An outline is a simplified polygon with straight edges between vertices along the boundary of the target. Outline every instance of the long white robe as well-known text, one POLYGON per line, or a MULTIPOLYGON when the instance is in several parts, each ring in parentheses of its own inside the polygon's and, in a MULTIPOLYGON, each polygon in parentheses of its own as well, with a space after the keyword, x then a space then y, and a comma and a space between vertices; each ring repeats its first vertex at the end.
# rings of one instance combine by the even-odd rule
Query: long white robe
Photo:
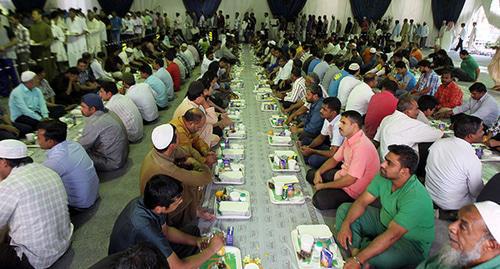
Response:
POLYGON ((63 62, 68 61, 67 52, 64 46, 64 43, 66 38, 63 31, 56 23, 52 21, 51 25, 51 29, 53 37, 54 37, 50 47, 51 53, 57 54, 56 55, 56 61, 59 62, 63 62))
POLYGON ((453 42, 454 36, 453 29, 447 30, 449 29, 446 29, 443 34, 442 38, 441 39, 441 44, 440 42, 441 49, 444 49, 445 51, 449 51, 453 42))
POLYGON ((87 42, 88 52, 92 54, 97 54, 95 53, 101 52, 101 33, 100 24, 98 20, 94 18, 93 20, 87 21, 87 25, 89 34, 87 36, 87 42))
POLYGON ((78 60, 83 55, 81 54, 88 51, 86 41, 85 34, 88 30, 84 19, 77 16, 72 21, 70 17, 67 20, 68 31, 67 44, 69 66, 71 67, 76 66, 78 60))

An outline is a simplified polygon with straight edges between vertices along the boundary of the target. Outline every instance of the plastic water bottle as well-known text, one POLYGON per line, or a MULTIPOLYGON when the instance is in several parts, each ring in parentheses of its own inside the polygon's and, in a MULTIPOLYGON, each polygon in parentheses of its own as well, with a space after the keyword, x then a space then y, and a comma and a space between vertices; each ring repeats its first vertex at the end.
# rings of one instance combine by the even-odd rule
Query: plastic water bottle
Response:
POLYGON ((319 242, 316 242, 313 248, 312 254, 311 256, 311 260, 310 264, 313 266, 311 267, 317 269, 321 268, 320 263, 321 253, 323 249, 323 245, 322 242, 318 241, 319 242))

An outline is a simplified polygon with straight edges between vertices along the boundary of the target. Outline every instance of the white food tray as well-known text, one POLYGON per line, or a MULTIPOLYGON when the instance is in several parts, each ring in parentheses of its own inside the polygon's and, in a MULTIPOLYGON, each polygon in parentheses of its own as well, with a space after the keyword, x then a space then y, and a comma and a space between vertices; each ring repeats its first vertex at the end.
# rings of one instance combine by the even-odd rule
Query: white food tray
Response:
POLYGON ((285 117, 281 117, 277 115, 273 115, 269 120, 270 123, 273 128, 281 129, 285 127, 287 125, 278 125, 273 121, 276 121, 281 118, 285 121, 286 121, 286 118, 285 117))
POLYGON ((215 167, 214 170, 213 183, 219 185, 241 185, 245 183, 245 169, 243 164, 233 163, 231 165, 234 170, 239 170, 240 168, 243 175, 244 176, 240 179, 242 180, 226 181, 219 180, 215 177, 219 177, 220 180, 220 174, 226 172, 215 172, 215 169, 218 169, 218 167, 215 167))
POLYGON ((268 157, 268 161, 271 167, 271 170, 274 172, 300 172, 300 166, 298 160, 294 170, 290 169, 276 169, 274 166, 274 157, 275 155, 279 157, 284 156, 290 156, 295 155, 293 156, 298 156, 298 154, 293 151, 276 151, 272 154, 269 154, 268 157))
MULTIPOLYGON (((220 213, 219 212, 218 207, 218 203, 216 198, 214 196, 214 208, 215 214, 217 219, 239 219, 243 220, 250 219, 251 217, 251 206, 249 206, 249 211, 244 215, 223 215, 220 213)), ((242 203, 246 203, 250 204, 250 193, 247 191, 239 189, 235 189, 232 191, 236 191, 247 194, 246 195, 247 199, 245 202, 240 202, 242 203)))
POLYGON ((275 102, 265 102, 261 103, 261 111, 266 112, 274 112, 279 111, 279 105, 275 102), (270 109, 266 108, 267 105, 271 105, 274 104, 276 105, 276 109, 270 109))
MULTIPOLYGON (((300 252, 299 239, 298 231, 299 230, 295 229, 291 231, 291 238, 294 252, 293 254, 295 257, 299 269, 312 269, 316 268, 314 266, 299 259, 297 252, 300 252)), ((333 250, 332 251, 334 255, 334 257, 337 262, 337 267, 334 266, 333 268, 343 268, 345 262, 344 261, 341 255, 339 248, 338 247, 333 250)), ((332 240, 333 242, 333 237, 332 240)))
POLYGON ((275 137, 282 137, 280 136, 274 136, 274 135, 272 136, 268 135, 268 141, 269 145, 274 146, 287 147, 291 147, 293 144, 293 140, 289 140, 291 141, 288 143, 279 143, 275 142, 275 137), (273 141, 271 141, 271 138, 273 138, 273 141))
POLYGON ((305 198, 302 192, 302 195, 298 197, 294 197, 294 199, 292 200, 276 200, 274 192, 269 186, 269 183, 272 183, 272 180, 269 180, 267 186, 269 196, 271 203, 279 205, 287 204, 289 205, 293 205, 304 204, 305 202, 305 198))

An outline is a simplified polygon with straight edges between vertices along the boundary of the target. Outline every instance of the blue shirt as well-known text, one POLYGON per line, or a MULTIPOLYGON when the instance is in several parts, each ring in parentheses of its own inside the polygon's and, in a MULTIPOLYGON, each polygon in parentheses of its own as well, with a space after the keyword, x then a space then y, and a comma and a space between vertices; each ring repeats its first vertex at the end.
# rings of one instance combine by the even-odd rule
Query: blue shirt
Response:
POLYGON ((308 74, 313 72, 314 68, 321 62, 321 60, 317 58, 313 58, 315 59, 311 60, 310 64, 309 64, 307 72, 308 74))
POLYGON ((21 82, 11 93, 9 99, 9 105, 11 120, 14 121, 19 117, 23 115, 27 116, 36 120, 40 120, 43 118, 48 118, 49 113, 42 92, 37 88, 29 89, 21 82))
POLYGON ((129 202, 128 204, 118 217, 114 225, 110 238, 108 253, 110 255, 127 249, 141 242, 148 242, 158 248, 165 258, 168 258, 173 252, 169 242, 162 231, 162 225, 166 224, 166 215, 157 215, 151 210, 145 207, 142 197, 137 197, 129 202))
POLYGON ((55 171, 61 178, 67 193, 69 206, 79 208, 88 208, 93 205, 97 198, 99 186, 99 180, 92 161, 82 146, 76 142, 67 140, 58 144, 49 150, 47 152, 47 159, 43 164, 47 167, 55 171))
POLYGON ((158 71, 153 74, 153 75, 157 77, 163 82, 167 89, 167 96, 169 101, 174 99, 175 98, 174 93, 174 87, 173 80, 169 72, 163 67, 161 67, 158 71))
POLYGON ((322 105, 323 99, 322 97, 314 103, 311 106, 308 113, 306 114, 304 122, 304 131, 315 136, 317 136, 320 132, 322 128, 324 121, 323 117, 321 119, 320 110, 322 105))
POLYGON ((114 17, 110 20, 111 26, 111 30, 114 31, 120 31, 122 27, 122 19, 119 17, 114 17))
POLYGON ((164 108, 168 106, 167 88, 165 84, 157 77, 153 75, 150 75, 144 82, 150 86, 153 90, 156 103, 159 107, 164 108))
POLYGON ((410 91, 414 88, 416 84, 416 80, 413 74, 409 71, 408 70, 404 76, 399 75, 401 74, 396 74, 395 77, 399 84, 403 82, 408 84, 404 90, 406 91, 410 91))
POLYGON ((342 79, 348 75, 350 74, 347 71, 343 70, 342 69, 339 73, 335 74, 331 82, 330 83, 328 90, 328 96, 332 97, 336 97, 338 95, 338 91, 339 85, 342 79))

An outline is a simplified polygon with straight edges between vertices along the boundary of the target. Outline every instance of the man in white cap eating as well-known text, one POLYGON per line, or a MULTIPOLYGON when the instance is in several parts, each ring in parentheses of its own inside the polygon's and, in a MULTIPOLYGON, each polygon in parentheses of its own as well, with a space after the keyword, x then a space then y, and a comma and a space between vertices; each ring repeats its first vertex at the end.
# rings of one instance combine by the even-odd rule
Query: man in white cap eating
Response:
POLYGON ((67 203, 67 195, 61 179, 56 172, 38 163, 34 163, 28 155, 28 151, 25 144, 17 140, 7 139, 0 142, 0 227, 9 227, 9 240, 0 244, 0 263, 2 268, 47 268, 63 255, 68 248, 73 231, 73 226, 70 221, 67 203))
POLYGON ((37 84, 35 72, 30 71, 26 71, 21 74, 21 79, 22 83, 17 86, 11 93, 9 97, 9 105, 11 120, 15 122, 29 125, 33 128, 44 118, 48 118, 49 112, 47 108, 43 94, 39 89, 34 86, 37 84))
POLYGON ((357 63, 352 63, 348 65, 348 67, 347 71, 349 74, 341 80, 339 85, 337 98, 341 101, 341 107, 344 108, 346 107, 348 97, 354 87, 361 83, 361 79, 360 81, 357 76, 360 74, 360 65, 357 63))
POLYGON ((150 152, 146 155, 141 166, 140 179, 140 190, 143 194, 147 182, 155 175, 161 174, 170 176, 178 180, 182 183, 184 190, 182 197, 183 201, 175 211, 169 214, 167 222, 170 226, 181 227, 191 224, 195 221, 197 216, 210 219, 214 215, 208 214, 200 209, 203 192, 203 187, 209 184, 212 180, 211 171, 207 165, 198 161, 192 157, 194 149, 191 147, 183 147, 178 145, 179 143, 176 128, 170 124, 162 124, 153 130, 151 136, 153 147, 150 152))
POLYGON ((458 213, 459 219, 448 226, 448 230, 450 242, 443 247, 438 255, 431 257, 420 264, 416 269, 431 269, 464 268, 487 269, 500 268, 500 205, 491 201, 484 201, 462 207, 458 213))

